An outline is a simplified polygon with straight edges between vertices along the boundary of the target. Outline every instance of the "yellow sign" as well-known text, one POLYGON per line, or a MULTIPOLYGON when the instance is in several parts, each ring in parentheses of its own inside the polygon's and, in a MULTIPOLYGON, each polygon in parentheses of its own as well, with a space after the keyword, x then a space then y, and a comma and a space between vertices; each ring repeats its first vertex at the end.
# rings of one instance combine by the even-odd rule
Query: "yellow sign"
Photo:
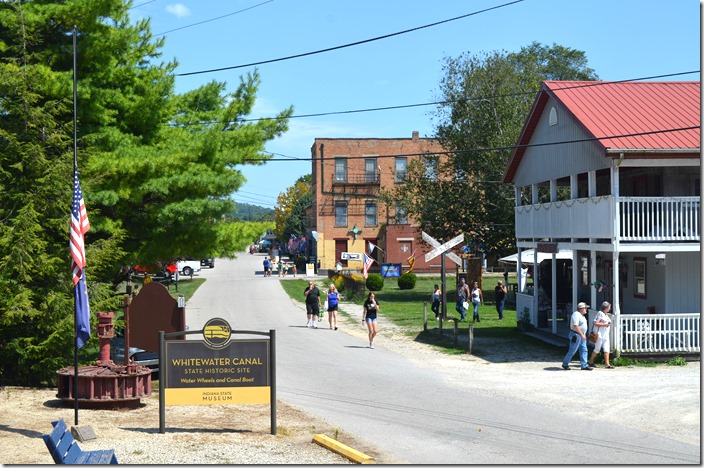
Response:
POLYGON ((165 404, 169 406, 200 405, 225 404, 269 404, 271 395, 271 387, 219 387, 217 388, 169 388, 165 389, 165 404))

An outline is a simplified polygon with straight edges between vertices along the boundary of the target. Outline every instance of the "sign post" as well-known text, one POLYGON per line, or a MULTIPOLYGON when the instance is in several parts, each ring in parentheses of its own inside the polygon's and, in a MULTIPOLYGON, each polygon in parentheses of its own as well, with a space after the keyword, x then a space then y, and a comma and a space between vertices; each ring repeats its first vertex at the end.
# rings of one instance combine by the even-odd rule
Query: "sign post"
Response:
POLYGON ((459 266, 462 266, 462 259, 457 255, 452 252, 447 252, 453 247, 461 243, 464 239, 464 234, 460 234, 443 244, 423 231, 421 237, 435 249, 425 254, 424 258, 426 262, 442 254, 441 273, 442 289, 443 293, 442 308, 442 319, 440 322, 440 329, 442 334, 442 320, 447 320, 447 308, 446 301, 447 297, 446 284, 446 280, 445 259, 448 258, 454 262, 459 266))

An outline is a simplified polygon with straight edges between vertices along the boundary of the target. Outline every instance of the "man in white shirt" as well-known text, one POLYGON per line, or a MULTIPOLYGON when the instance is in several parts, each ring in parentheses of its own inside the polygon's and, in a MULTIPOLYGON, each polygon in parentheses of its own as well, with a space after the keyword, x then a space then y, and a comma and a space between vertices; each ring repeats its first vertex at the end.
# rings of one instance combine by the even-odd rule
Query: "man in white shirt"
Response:
POLYGON ((576 352, 580 350, 580 358, 581 370, 593 370, 588 366, 587 355, 587 339, 586 334, 588 326, 585 315, 587 314, 589 305, 581 301, 578 305, 578 310, 573 313, 570 322, 570 331, 568 336, 569 340, 569 349, 563 360, 562 365, 563 369, 570 370, 569 363, 576 352))

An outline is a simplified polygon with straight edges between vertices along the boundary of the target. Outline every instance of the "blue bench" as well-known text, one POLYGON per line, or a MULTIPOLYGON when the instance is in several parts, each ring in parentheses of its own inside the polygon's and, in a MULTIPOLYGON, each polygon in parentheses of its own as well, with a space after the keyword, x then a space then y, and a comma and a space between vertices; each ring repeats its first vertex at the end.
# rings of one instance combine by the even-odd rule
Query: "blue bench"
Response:
POLYGON ((83 451, 78 445, 63 419, 51 422, 54 428, 51 434, 42 436, 51 455, 54 460, 55 464, 119 464, 112 449, 105 450, 83 451))

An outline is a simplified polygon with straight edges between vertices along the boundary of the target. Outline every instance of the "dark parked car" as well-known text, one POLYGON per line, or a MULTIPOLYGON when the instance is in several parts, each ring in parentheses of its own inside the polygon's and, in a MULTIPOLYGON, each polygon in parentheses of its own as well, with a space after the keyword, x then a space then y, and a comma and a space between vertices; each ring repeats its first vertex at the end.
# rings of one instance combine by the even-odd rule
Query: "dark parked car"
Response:
POLYGON ((214 268, 214 258, 203 258, 205 259, 201 259, 200 262, 201 267, 205 267, 214 268))
MULTIPOLYGON (((158 353, 151 352, 135 347, 130 347, 130 356, 137 365, 147 367, 152 370, 152 375, 158 373, 159 369, 159 357, 158 353)), ((124 365, 125 361, 124 352, 124 337, 119 335, 112 338, 111 342, 110 357, 115 364, 124 365)))

